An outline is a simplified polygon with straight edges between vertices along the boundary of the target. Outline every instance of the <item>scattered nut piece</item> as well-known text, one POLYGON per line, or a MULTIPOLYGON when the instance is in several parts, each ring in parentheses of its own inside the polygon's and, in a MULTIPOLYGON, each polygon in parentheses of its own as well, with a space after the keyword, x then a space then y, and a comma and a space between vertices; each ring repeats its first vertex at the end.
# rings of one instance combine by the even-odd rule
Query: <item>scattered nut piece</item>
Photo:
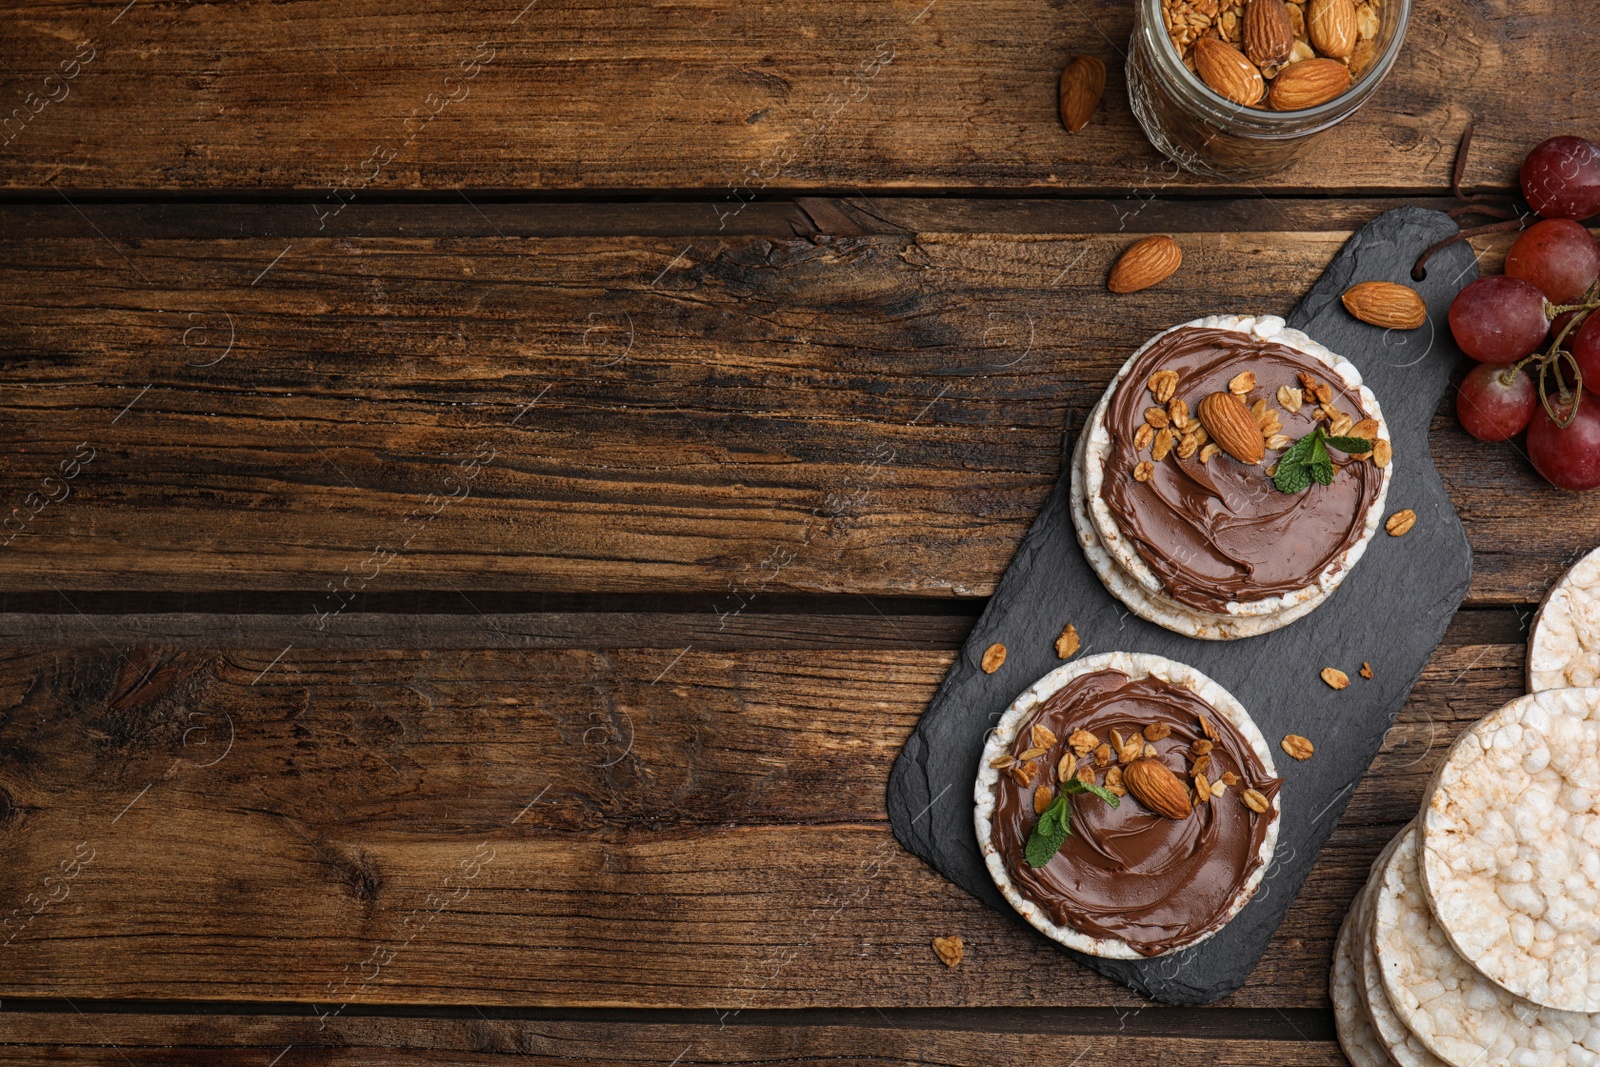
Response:
POLYGON ((1150 742, 1160 741, 1170 736, 1172 731, 1170 725, 1166 723, 1158 722, 1146 726, 1142 731, 1144 738, 1150 742))
POLYGON ((1256 375, 1250 371, 1244 371, 1230 379, 1227 387, 1229 392, 1242 396, 1247 394, 1256 386, 1256 375))
POLYGON ((1111 762, 1111 746, 1107 743, 1102 743, 1094 749, 1094 758, 1097 766, 1105 766, 1111 762))
POLYGON ((1153 476, 1155 466, 1149 461, 1140 461, 1134 468, 1132 474, 1135 481, 1142 482, 1149 482, 1153 476))
POLYGON ((1190 768, 1190 775, 1202 774, 1208 771, 1213 758, 1209 754, 1198 757, 1190 768))
POLYGON ((934 937, 931 943, 937 956, 947 967, 954 968, 962 961, 964 954, 964 947, 962 939, 959 935, 946 937, 934 937))
POLYGON ((1156 429, 1169 427, 1170 423, 1170 418, 1165 408, 1152 406, 1146 409, 1144 415, 1146 424, 1156 429))
POLYGON ((992 674, 1002 666, 1006 658, 1006 647, 1000 643, 994 643, 986 649, 981 660, 981 668, 985 673, 992 674))
POLYGON ((1118 762, 1125 765, 1143 756, 1143 741, 1137 734, 1126 741, 1119 753, 1118 762))
POLYGON ((1365 679, 1371 679, 1373 676, 1373 672, 1369 662, 1364 661, 1359 672, 1360 676, 1365 679))
POLYGON ((1147 384, 1150 391, 1157 402, 1165 404, 1172 398, 1179 380, 1178 374, 1171 370, 1161 370, 1152 374, 1147 384))
POLYGON ((1285 753, 1298 761, 1304 761, 1310 758, 1314 752, 1314 746, 1310 740, 1300 735, 1290 734, 1283 738, 1281 746, 1285 753))
POLYGON ((1415 526, 1417 516, 1412 509, 1405 509, 1390 516, 1384 526, 1390 536, 1399 537, 1409 532, 1415 526))
POLYGON ((1202 715, 1196 715, 1205 737, 1214 741, 1217 739, 1218 735, 1206 716, 1202 715))
POLYGON ((1046 754, 1047 749, 1042 747, 1032 747, 1019 754, 1018 760, 1034 760, 1046 754))
POLYGON ((1031 762, 1017 764, 1011 767, 1008 772, 1014 781, 1025 788, 1031 786, 1039 771, 1038 764, 1031 762))
POLYGON ((1227 786, 1224 781, 1219 780, 1211 783, 1210 790, 1212 797, 1220 797, 1226 792, 1227 786))
POLYGON ((1387 468, 1392 460, 1392 446, 1390 440, 1380 438, 1374 442, 1372 453, 1372 461, 1380 468, 1387 468))
POLYGON ((1331 667, 1325 667, 1320 672, 1320 677, 1327 685, 1336 690, 1344 690, 1349 684, 1349 679, 1347 674, 1339 669, 1331 667))
POLYGON ((1126 795, 1126 790, 1122 780, 1122 769, 1116 765, 1107 769, 1104 783, 1104 787, 1114 795, 1121 797, 1126 795))
POLYGON ((1120 753, 1124 745, 1124 740, 1119 730, 1113 728, 1110 732, 1111 740, 1111 744, 1114 751, 1120 753))
POLYGON ((992 768, 1005 769, 1015 764, 1015 759, 1008 755, 1003 755, 988 762, 988 766, 992 768))
POLYGON ((1158 754, 1154 746, 1146 741, 1141 748, 1141 756, 1145 758, 1155 758, 1158 754))
POLYGON ((1277 451, 1287 449, 1292 442, 1287 436, 1281 433, 1277 433, 1266 439, 1266 449, 1277 451))
POLYGON ((1353 421, 1348 414, 1337 411, 1329 427, 1330 436, 1340 437, 1349 435, 1354 426, 1353 421))
POLYGON ((1237 785, 1242 779, 1237 775, 1230 771, 1223 774, 1220 780, 1225 788, 1237 785))
POLYGON ((1209 754, 1213 748, 1213 742, 1205 739, 1196 739, 1190 746, 1190 752, 1195 756, 1199 756, 1209 754))
POLYGON ((1078 780, 1090 784, 1095 784, 1095 775, 1094 768, 1086 764, 1078 768, 1075 776, 1078 780))
POLYGON ((1208 443, 1200 450, 1198 458, 1202 464, 1208 464, 1220 451, 1219 446, 1214 443, 1208 443))
POLYGON ((1265 813, 1270 806, 1266 796, 1254 789, 1247 789, 1240 794, 1240 798, 1246 807, 1257 813, 1265 813))
POLYGON ((1176 271, 1182 263, 1182 249, 1172 237, 1165 235, 1152 235, 1136 242, 1123 252, 1114 266, 1108 279, 1107 286, 1110 291, 1121 294, 1139 291, 1158 284, 1176 271))
POLYGON ((1277 392, 1277 398, 1280 405, 1288 412, 1295 413, 1299 411, 1303 403, 1303 394, 1301 389, 1287 385, 1281 385, 1277 392))
POLYGON ((1063 755, 1058 762, 1057 769, 1058 780, 1064 781, 1074 776, 1076 764, 1076 757, 1069 751, 1063 755))
POLYGON ((1257 425, 1258 429, 1264 425, 1268 417, 1269 413, 1267 407, 1267 401, 1263 398, 1258 398, 1249 405, 1249 410, 1257 425))
POLYGON ((1170 428, 1162 428, 1156 432, 1152 446, 1151 455, 1153 461, 1160 462, 1167 456, 1176 442, 1176 436, 1170 428))
POLYGON ((1184 435, 1178 444, 1175 453, 1179 459, 1188 459, 1196 453, 1199 447, 1199 441, 1194 434, 1190 433, 1184 435))
POLYGON ((1204 801, 1209 800, 1211 793, 1211 784, 1204 774, 1195 774, 1193 784, 1197 799, 1204 801))
POLYGON ((1058 739, 1054 732, 1040 724, 1035 724, 1031 727, 1030 738, 1033 747, 1046 748, 1054 745, 1058 739))
POLYGON ((1188 406, 1183 399, 1176 397, 1169 401, 1167 408, 1169 419, 1172 426, 1180 430, 1186 429, 1190 421, 1188 406))
POLYGON ((1035 791, 1033 797, 1033 807, 1035 814, 1042 814, 1054 799, 1054 792, 1049 785, 1040 785, 1035 791))
POLYGON ((1072 59, 1064 69, 1059 82, 1059 111, 1063 124, 1070 133, 1077 133, 1090 121, 1103 95, 1107 72, 1105 65, 1098 57, 1081 55, 1072 59))
POLYGON ((1055 641, 1055 652, 1060 659, 1068 659, 1080 649, 1080 638, 1073 624, 1068 623, 1055 641))
POLYGON ((1349 431, 1348 436, 1363 438, 1368 441, 1374 441, 1377 437, 1379 426, 1376 420, 1369 418, 1363 418, 1352 426, 1349 431))
POLYGON ((1141 423, 1135 431, 1133 440, 1136 451, 1142 451, 1150 447, 1154 436, 1154 431, 1148 423, 1141 423))
POLYGON ((1068 737, 1068 745, 1079 758, 1086 756, 1101 742, 1095 734, 1087 730, 1077 729, 1068 737))

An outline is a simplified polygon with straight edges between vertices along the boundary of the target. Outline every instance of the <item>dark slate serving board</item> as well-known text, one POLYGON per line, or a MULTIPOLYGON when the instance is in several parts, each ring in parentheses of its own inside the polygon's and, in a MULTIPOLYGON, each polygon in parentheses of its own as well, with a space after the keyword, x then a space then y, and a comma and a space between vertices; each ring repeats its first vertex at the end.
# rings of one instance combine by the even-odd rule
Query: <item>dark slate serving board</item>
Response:
POLYGON ((1464 241, 1433 257, 1426 281, 1413 283, 1409 271, 1422 250, 1457 230, 1444 213, 1404 207, 1380 216, 1351 238, 1286 321, 1354 362, 1379 400, 1395 444, 1395 470, 1387 502, 1388 513, 1411 507, 1419 516, 1414 530, 1398 539, 1379 530, 1365 555, 1334 595, 1307 617, 1271 634, 1230 642, 1195 641, 1142 621, 1109 595, 1081 555, 1069 513, 1070 453, 1076 426, 1069 427, 1060 480, 1022 544, 979 622, 892 769, 886 800, 894 832, 903 845, 990 906, 1014 916, 983 866, 973 825, 972 791, 985 734, 1020 692, 1059 664, 1052 644, 1067 622, 1075 624, 1084 644, 1078 656, 1115 650, 1153 653, 1196 666, 1241 699, 1273 745, 1287 733, 1302 733, 1316 743, 1316 756, 1302 764, 1273 751, 1282 777, 1283 826, 1274 860, 1257 895, 1231 923, 1207 942, 1167 958, 1129 962, 1069 954, 1151 998, 1175 1004, 1208 1003, 1236 990, 1253 970, 1469 586, 1472 552, 1428 452, 1427 431, 1459 354, 1448 331, 1447 310, 1456 292, 1477 276, 1475 258, 1464 241), (1414 331, 1388 331, 1353 320, 1338 299, 1350 285, 1371 279, 1415 284, 1428 303, 1430 323, 1414 331), (1007 646, 1007 660, 993 676, 980 671, 981 653, 995 641, 1007 646), (1350 674, 1350 688, 1337 692, 1319 681, 1319 669, 1331 664, 1350 674), (1374 679, 1357 677, 1362 661, 1371 661, 1374 679))

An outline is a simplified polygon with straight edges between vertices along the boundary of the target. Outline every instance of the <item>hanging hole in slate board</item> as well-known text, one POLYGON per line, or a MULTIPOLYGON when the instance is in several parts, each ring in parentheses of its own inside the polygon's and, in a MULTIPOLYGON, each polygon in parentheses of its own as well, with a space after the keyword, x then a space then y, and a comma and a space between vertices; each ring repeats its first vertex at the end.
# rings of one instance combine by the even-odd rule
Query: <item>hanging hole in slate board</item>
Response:
MULTIPOLYGON (((949 673, 903 749, 889 778, 887 801, 893 831, 904 846, 991 907, 1016 917, 988 876, 974 834, 972 797, 984 736, 1019 693, 1059 664, 1052 644, 1067 622, 1077 626, 1084 654, 1115 650, 1152 653, 1193 665, 1242 701, 1270 742, 1294 732, 1313 739, 1317 755, 1303 763, 1283 758, 1283 822, 1277 852, 1256 896, 1220 933, 1189 950, 1148 960, 1117 961, 1070 954, 1148 997, 1175 1004, 1205 1004, 1235 991, 1253 970, 1468 588, 1471 550, 1428 451, 1427 430, 1460 354, 1449 335, 1446 312, 1455 294, 1477 276, 1475 256, 1464 241, 1436 254, 1419 289, 1428 306, 1429 322, 1414 331, 1386 330, 1359 322, 1344 311, 1339 296, 1357 281, 1384 280, 1408 284, 1419 253, 1458 229, 1442 212, 1403 207, 1378 217, 1350 239, 1286 321, 1355 364, 1380 403, 1396 447, 1387 512, 1410 508, 1419 516, 1414 530, 1399 539, 1379 534, 1335 594, 1309 616, 1270 634, 1225 643, 1190 639, 1144 622, 1111 597, 1090 569, 1077 543, 1068 507, 1071 447, 1081 424, 1067 427, 1061 476, 949 673), (1003 668, 989 676, 979 666, 984 649, 998 641, 1009 650, 1003 668), (1322 666, 1338 666, 1353 677, 1350 688, 1336 692, 1318 679, 1322 666), (1374 667, 1372 680, 1356 676, 1365 660, 1374 667)), ((1215 313, 1276 313, 1279 309, 1218 307, 1215 313)))

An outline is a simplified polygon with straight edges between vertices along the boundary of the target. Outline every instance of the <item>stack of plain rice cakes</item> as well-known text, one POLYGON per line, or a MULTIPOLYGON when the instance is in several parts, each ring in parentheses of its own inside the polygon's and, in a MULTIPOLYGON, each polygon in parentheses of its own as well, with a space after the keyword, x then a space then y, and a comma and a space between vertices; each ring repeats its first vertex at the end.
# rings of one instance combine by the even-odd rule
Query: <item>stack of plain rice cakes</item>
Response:
POLYGON ((1600 687, 1600 549, 1580 560, 1552 589, 1533 624, 1528 665, 1529 692, 1469 728, 1455 743, 1424 796, 1420 813, 1378 857, 1339 934, 1330 984, 1341 1044, 1355 1067, 1600 1067, 1600 687))

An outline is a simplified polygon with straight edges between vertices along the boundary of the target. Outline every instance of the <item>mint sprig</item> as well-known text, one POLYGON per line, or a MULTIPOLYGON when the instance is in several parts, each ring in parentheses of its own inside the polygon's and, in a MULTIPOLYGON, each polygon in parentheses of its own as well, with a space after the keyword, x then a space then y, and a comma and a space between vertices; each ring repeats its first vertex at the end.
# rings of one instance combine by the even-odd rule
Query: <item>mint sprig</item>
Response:
POLYGON ((1277 490, 1287 494, 1295 494, 1303 491, 1314 481, 1323 486, 1331 484, 1335 474, 1334 464, 1326 446, 1348 454, 1359 454, 1371 451, 1373 443, 1365 438, 1327 435, 1319 426, 1311 433, 1299 439, 1279 457, 1273 479, 1277 490))
POLYGON ((1119 807, 1119 798, 1102 786, 1072 778, 1062 783, 1059 793, 1040 816, 1025 846, 1025 859, 1029 865, 1036 868, 1045 866, 1071 834, 1070 825, 1071 812, 1070 797, 1081 793, 1093 793, 1114 808, 1119 807))

